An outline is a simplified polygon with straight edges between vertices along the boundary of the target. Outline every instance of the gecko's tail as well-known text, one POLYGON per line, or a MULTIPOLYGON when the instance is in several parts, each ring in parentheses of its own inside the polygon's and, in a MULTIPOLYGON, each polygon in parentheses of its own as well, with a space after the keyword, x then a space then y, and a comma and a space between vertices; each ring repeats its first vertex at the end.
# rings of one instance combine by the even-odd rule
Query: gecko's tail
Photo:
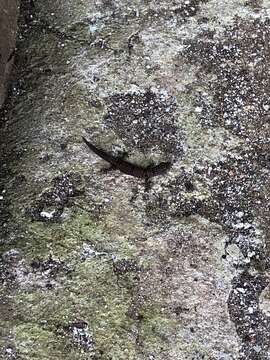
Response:
POLYGON ((109 162, 114 165, 116 160, 115 159, 115 158, 103 150, 99 148, 94 145, 84 137, 82 135, 82 138, 85 143, 90 149, 92 151, 97 155, 102 158, 106 161, 109 162))
POLYGON ((102 157, 103 153, 103 151, 95 146, 83 136, 82 137, 82 138, 85 143, 93 152, 102 157))
POLYGON ((82 137, 82 138, 86 145, 92 150, 93 145, 83 136, 82 137))

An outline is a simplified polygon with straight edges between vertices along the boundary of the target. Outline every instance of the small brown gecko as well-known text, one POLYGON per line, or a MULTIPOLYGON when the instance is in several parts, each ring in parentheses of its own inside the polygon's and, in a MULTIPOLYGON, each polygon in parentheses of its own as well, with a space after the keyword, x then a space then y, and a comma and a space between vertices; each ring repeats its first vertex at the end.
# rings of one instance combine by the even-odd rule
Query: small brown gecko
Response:
POLYGON ((132 163, 119 157, 116 157, 110 154, 103 150, 98 148, 88 141, 86 138, 82 137, 83 140, 86 144, 92 151, 103 159, 108 162, 116 169, 120 170, 122 173, 139 178, 142 178, 147 180, 152 177, 165 174, 171 166, 171 162, 162 162, 157 165, 150 165, 146 167, 140 166, 132 163))

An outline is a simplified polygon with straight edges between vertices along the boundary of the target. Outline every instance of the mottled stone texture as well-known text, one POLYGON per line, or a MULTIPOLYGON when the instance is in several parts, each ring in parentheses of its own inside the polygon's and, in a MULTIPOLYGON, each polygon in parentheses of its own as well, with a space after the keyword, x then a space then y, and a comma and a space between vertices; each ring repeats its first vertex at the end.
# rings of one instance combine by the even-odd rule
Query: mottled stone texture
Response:
POLYGON ((0 108, 3 103, 5 99, 7 86, 8 82, 14 59, 15 51, 15 47, 17 27, 17 21, 19 5, 19 0, 1 0, 0 3, 0 108))
POLYGON ((0 359, 115 360, 270 360, 269 260, 270 248, 269 184, 270 160, 269 43, 269 1, 228 0, 150 1, 24 0, 21 5, 20 30, 18 44, 16 93, 11 95, 1 131, 0 220, 1 231, 0 292, 0 359), (88 150, 82 140, 82 135, 106 151, 141 166, 170 161, 172 166, 167 173, 155 177, 148 186, 141 180, 114 170, 108 171, 106 163, 88 150))

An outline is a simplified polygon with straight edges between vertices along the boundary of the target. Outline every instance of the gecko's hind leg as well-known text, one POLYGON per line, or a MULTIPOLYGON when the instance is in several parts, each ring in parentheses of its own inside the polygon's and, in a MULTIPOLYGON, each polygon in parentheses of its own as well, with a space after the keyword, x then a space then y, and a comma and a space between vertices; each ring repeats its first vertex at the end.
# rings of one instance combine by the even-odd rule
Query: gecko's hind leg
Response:
POLYGON ((129 203, 132 203, 137 200, 139 192, 139 187, 137 183, 136 186, 133 188, 132 188, 131 192, 132 190, 132 195, 129 201, 131 202, 129 203))
POLYGON ((149 192, 151 188, 152 184, 152 180, 151 182, 150 178, 146 178, 144 184, 144 191, 142 197, 144 201, 148 201, 149 199, 149 192))
POLYGON ((149 192, 150 188, 151 190, 152 183, 151 179, 147 177, 148 178, 145 178, 144 188, 144 192, 146 193, 149 192))

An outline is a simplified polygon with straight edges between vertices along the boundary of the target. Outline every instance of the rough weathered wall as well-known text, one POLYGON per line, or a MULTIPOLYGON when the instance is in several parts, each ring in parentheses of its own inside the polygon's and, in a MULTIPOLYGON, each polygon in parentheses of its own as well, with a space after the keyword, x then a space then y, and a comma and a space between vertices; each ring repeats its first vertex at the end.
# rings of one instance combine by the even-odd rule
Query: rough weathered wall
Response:
POLYGON ((16 38, 17 27, 17 23, 19 4, 19 0, 0 0, 0 108, 3 103, 5 99, 6 89, 14 58, 14 54, 16 38))
POLYGON ((1 262, 0 341, 2 359, 110 359, 117 360, 270 359, 270 334, 268 273, 269 269, 269 149, 269 1, 222 0, 202 1, 134 1, 41 0, 33 2, 24 1, 18 59, 18 92, 3 131, 1 153, 0 223, 2 257, 1 262), (105 172, 103 161, 87 149, 81 138, 82 133, 99 146, 114 154, 124 150, 130 161, 145 166, 152 162, 171 161, 173 166, 166 174, 153 178, 151 186, 145 187, 143 181, 117 171, 105 172))

